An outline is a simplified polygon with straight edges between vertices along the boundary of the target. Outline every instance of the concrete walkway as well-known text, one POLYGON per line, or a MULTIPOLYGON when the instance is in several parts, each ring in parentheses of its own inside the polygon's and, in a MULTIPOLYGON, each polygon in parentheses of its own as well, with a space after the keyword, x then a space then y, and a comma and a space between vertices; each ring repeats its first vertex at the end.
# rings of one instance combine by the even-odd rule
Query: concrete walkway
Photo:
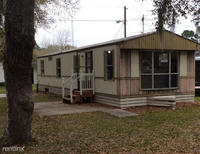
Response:
POLYGON ((0 94, 0 98, 6 98, 6 94, 0 94))
POLYGON ((121 109, 110 109, 98 107, 92 107, 83 105, 73 104, 65 104, 60 101, 57 102, 49 102, 35 103, 34 111, 40 116, 42 117, 43 116, 60 115, 67 114, 73 114, 77 113, 92 112, 99 111, 107 113, 118 117, 122 117, 133 116, 138 115, 121 109))

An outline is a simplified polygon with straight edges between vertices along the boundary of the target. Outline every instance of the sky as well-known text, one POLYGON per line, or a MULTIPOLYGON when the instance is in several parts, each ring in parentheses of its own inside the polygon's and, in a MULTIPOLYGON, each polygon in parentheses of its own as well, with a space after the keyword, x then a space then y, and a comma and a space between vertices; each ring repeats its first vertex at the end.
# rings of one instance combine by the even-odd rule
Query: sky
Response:
MULTIPOLYGON (((143 33, 142 32, 142 22, 141 20, 144 14, 144 33, 149 32, 155 31, 155 18, 150 11, 154 8, 151 0, 143 0, 145 1, 139 0, 80 0, 80 9, 73 17, 73 24, 70 17, 66 21, 58 22, 52 25, 51 28, 46 30, 41 28, 37 30, 35 37, 37 43, 42 47, 42 41, 44 37, 52 39, 54 38, 58 30, 62 30, 64 29, 68 30, 71 35, 74 39, 69 42, 69 44, 73 44, 78 47, 94 44, 111 40, 124 37, 124 29, 123 25, 124 15, 124 6, 128 7, 126 11, 127 27, 126 25, 127 33, 126 31, 127 36, 131 36, 143 33), (117 23, 115 22, 119 20, 123 22, 117 23)), ((195 31, 194 25, 191 21, 191 18, 186 20, 182 18, 180 20, 180 24, 176 25, 175 33, 180 34, 185 30, 191 30, 195 31)))

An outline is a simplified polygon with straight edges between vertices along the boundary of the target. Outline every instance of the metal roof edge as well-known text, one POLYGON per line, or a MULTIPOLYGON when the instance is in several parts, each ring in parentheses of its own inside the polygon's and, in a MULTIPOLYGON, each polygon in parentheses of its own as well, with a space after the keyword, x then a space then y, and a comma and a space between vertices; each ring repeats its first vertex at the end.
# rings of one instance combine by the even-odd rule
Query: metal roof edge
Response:
MULTIPOLYGON (((37 58, 41 58, 51 56, 59 55, 68 53, 73 52, 79 52, 81 50, 88 50, 94 48, 105 46, 107 46, 113 44, 117 44, 125 42, 131 40, 140 38, 146 36, 158 33, 157 31, 152 31, 154 32, 150 32, 143 34, 142 34, 131 36, 124 38, 122 38, 114 40, 107 41, 100 43, 89 45, 77 48, 76 49, 66 50, 60 52, 56 52, 43 55, 37 57, 37 58)), ((183 37, 183 36, 180 35, 175 33, 168 30, 163 30, 170 33, 187 40, 193 43, 195 43, 199 45, 200 47, 200 44, 198 43, 183 37)))
POLYGON ((90 45, 81 47, 79 48, 68 50, 63 50, 65 51, 51 53, 39 56, 36 58, 41 58, 51 56, 63 54, 73 52, 79 52, 81 50, 89 50, 89 49, 103 46, 107 46, 113 44, 117 44, 128 41, 134 39, 135 39, 149 35, 156 33, 158 32, 153 31, 155 32, 144 33, 146 34, 141 34, 133 36, 125 37, 127 38, 122 38, 114 40, 107 41, 100 43, 90 45))

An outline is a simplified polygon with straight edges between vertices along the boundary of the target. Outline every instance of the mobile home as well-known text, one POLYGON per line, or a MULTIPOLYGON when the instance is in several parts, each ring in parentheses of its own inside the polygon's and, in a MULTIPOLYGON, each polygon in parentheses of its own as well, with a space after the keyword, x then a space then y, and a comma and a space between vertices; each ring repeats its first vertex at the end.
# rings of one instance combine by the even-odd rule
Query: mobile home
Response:
POLYGON ((162 37, 156 32, 149 33, 110 41, 71 50, 44 55, 37 58, 38 87, 39 91, 46 91, 58 94, 62 94, 63 88, 64 90, 63 98, 68 94, 73 84, 71 95, 77 90, 79 93, 75 93, 80 95, 80 90, 84 86, 93 92, 91 97, 95 96, 93 101, 123 108, 132 106, 151 105, 167 106, 174 104, 174 102, 194 102, 195 86, 195 51, 200 49, 200 45, 171 32, 165 30, 162 35, 162 37), (83 76, 81 75, 90 74, 90 77, 83 76))

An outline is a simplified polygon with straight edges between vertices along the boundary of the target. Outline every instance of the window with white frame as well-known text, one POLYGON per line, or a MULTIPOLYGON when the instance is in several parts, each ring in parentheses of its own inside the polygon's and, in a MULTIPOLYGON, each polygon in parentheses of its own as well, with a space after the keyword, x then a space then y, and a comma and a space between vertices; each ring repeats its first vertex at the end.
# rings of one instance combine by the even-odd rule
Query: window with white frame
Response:
POLYGON ((104 63, 105 67, 104 65, 105 80, 113 80, 114 74, 114 51, 112 50, 108 50, 110 51, 105 51, 104 55, 105 53, 105 61, 104 63))
POLYGON ((44 77, 44 60, 42 60, 41 63, 41 77, 44 77))
POLYGON ((178 86, 178 52, 170 51, 172 52, 167 52, 153 51, 155 52, 147 51, 141 51, 141 88, 144 89, 160 89, 177 88, 178 86))
POLYGON ((57 78, 60 78, 61 76, 61 62, 60 58, 57 58, 56 61, 56 74, 57 78))

